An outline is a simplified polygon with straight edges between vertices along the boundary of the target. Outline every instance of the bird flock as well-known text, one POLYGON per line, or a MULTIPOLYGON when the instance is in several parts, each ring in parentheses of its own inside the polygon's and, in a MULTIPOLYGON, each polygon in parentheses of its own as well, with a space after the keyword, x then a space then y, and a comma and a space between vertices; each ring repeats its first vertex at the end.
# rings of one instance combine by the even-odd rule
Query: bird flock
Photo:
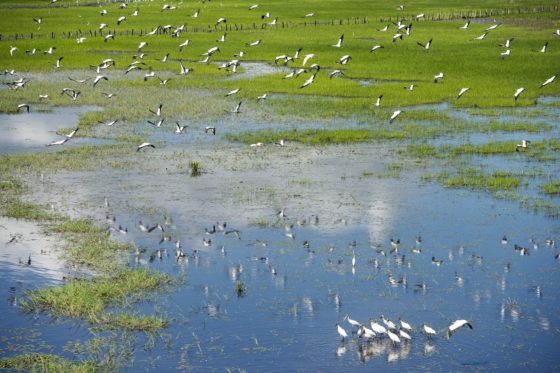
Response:
MULTIPOLYGON (((144 51, 157 43, 149 37, 162 34, 178 40, 186 30, 186 23, 179 25, 164 24, 166 12, 177 12, 181 10, 181 5, 164 4, 160 9, 162 24, 153 27, 152 31, 146 33, 136 45, 124 74, 139 74, 144 81, 158 80, 163 87, 173 78, 164 78, 150 66, 150 59, 144 51)), ((292 71, 281 79, 294 79, 304 74, 309 74, 299 85, 299 89, 306 89, 321 79, 321 66, 316 63, 306 66, 310 61, 318 56, 320 52, 310 51, 299 57, 303 50, 302 46, 294 46, 295 53, 285 53, 277 55, 272 62, 291 67, 292 71)), ((135 9, 130 11, 127 3, 115 4, 118 10, 103 8, 99 13, 100 21, 98 29, 100 37, 106 43, 116 39, 116 31, 105 31, 125 24, 130 17, 142 17, 143 13, 139 4, 135 4, 135 9)), ((415 22, 420 22, 425 18, 425 14, 421 12, 409 18, 403 16, 397 21, 376 30, 380 33, 392 33, 388 40, 396 45, 406 39, 414 37, 415 22)), ((250 51, 242 50, 234 55, 232 59, 218 62, 217 68, 235 74, 244 61, 251 59, 250 49, 258 47, 267 41, 267 27, 263 28, 262 34, 255 39, 247 41, 239 46, 250 51)), ((68 78, 74 82, 84 84, 91 80, 94 88, 104 85, 110 78, 102 71, 116 67, 115 59, 107 58, 97 64, 86 66, 96 71, 96 75, 82 79, 68 78)), ((170 51, 156 61, 178 64, 177 75, 184 77, 190 75, 196 69, 185 65, 183 58, 170 58, 174 53, 170 51)), ((345 68, 352 63, 353 56, 347 53, 341 55, 334 63, 341 66, 328 71, 329 79, 346 76, 345 68)), ((501 59, 508 59, 514 52, 515 37, 510 37, 499 45, 501 59)), ((216 54, 221 54, 220 46, 212 45, 203 54, 199 63, 209 64, 216 54)), ((53 45, 47 49, 42 51, 37 48, 26 49, 25 53, 29 56, 40 55, 51 56, 57 52, 57 47, 53 45)), ((502 24, 497 22, 485 28, 481 35, 471 39, 474 41, 484 42, 490 33, 499 28, 502 24)), ((431 38, 426 41, 416 41, 417 45, 427 53, 439 53, 432 48, 438 41, 431 38)), ((330 43, 330 48, 344 50, 349 42, 342 33, 330 43)), ((267 10, 254 17, 262 20, 273 19, 266 24, 269 27, 278 25, 279 16, 274 16, 267 10)), ((81 93, 78 87, 64 88, 61 93, 66 95, 73 101, 78 100, 81 93)), ((7 83, 10 89, 16 90, 24 88, 29 81, 23 77, 7 83)), ((473 94, 477 87, 462 87, 455 97, 456 101, 468 94, 473 94)), ((390 124, 406 113, 402 108, 396 108, 389 117, 390 124)), ((523 93, 532 88, 519 87, 512 92, 513 101, 517 102, 523 93)), ((542 88, 556 81, 557 74, 547 78, 541 83, 535 84, 535 88, 542 88)), ((433 75, 432 81, 437 84, 449 78, 444 72, 438 72, 433 75)), ((177 41, 177 49, 182 52, 184 48, 190 48, 192 40, 177 41)), ((214 26, 227 25, 229 18, 221 14, 216 19, 214 26)), ((214 41, 220 44, 229 43, 227 30, 214 41)), ((242 100, 240 101, 226 113, 237 114, 241 113, 242 100)), ((371 47, 370 52, 380 53, 385 47, 379 42, 371 47)), ((53 65, 53 69, 61 69, 64 56, 58 56, 53 65)), ((266 6, 259 4, 253 4, 247 7, 247 12, 254 12, 266 6)), ((373 108, 377 109, 382 106, 383 93, 376 98, 373 108)), ((472 24, 470 20, 458 28, 464 32, 472 28, 472 24)), ((255 98, 257 102, 263 102, 268 96, 268 92, 263 92, 255 98)), ((33 22, 39 26, 44 25, 49 21, 42 18, 34 18, 33 22)), ((18 46, 10 46, 9 52, 12 57, 19 51, 18 46)), ((536 53, 547 53, 548 40, 536 53)), ((77 44, 87 44, 87 37, 80 37, 76 39, 77 44)), ((413 83, 405 87, 411 93, 417 88, 417 84, 413 83)), ((108 99, 116 96, 114 92, 101 92, 108 99)), ((229 97, 240 91, 236 89, 227 93, 225 97, 229 97)), ((41 94, 40 100, 48 100, 49 94, 41 94)), ((308 12, 303 17, 314 17, 316 12, 308 12)), ((190 17, 197 18, 200 14, 200 8, 190 17)), ((557 38, 560 34, 560 30, 556 30, 551 34, 557 38)), ((403 4, 395 9, 402 12, 405 8, 403 4)), ((29 103, 17 109, 26 108, 29 113, 29 103)), ((163 118, 155 127, 161 127, 164 122, 163 118)), ((5 74, 16 75, 15 71, 6 71, 5 74)))

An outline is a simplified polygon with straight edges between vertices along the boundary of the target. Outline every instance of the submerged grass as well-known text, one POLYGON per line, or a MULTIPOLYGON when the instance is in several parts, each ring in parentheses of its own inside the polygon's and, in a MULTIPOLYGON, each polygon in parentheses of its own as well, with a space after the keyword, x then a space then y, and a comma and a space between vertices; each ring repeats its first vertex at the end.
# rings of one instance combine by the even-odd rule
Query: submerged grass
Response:
POLYGON ((489 191, 510 190, 518 188, 522 181, 517 177, 512 176, 511 173, 500 171, 495 171, 490 174, 486 174, 478 169, 472 168, 467 168, 458 171, 455 175, 451 175, 445 172, 438 175, 437 178, 445 187, 454 188, 484 189, 489 191))
POLYGON ((16 356, 0 358, 0 369, 34 372, 57 372, 80 373, 85 373, 102 372, 101 368, 96 364, 92 362, 75 362, 67 360, 59 356, 50 354, 32 353, 28 353, 16 356))
POLYGON ((542 191, 546 194, 551 195, 560 195, 560 180, 554 180, 556 181, 552 181, 548 182, 541 186, 542 191))

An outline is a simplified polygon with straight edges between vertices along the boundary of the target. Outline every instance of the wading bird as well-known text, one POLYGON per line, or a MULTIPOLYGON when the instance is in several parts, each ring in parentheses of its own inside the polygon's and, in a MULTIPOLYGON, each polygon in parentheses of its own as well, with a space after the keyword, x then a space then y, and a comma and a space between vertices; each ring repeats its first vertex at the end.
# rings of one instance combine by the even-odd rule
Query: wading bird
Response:
POLYGON ((469 321, 462 319, 460 319, 453 322, 453 323, 449 325, 448 330, 448 336, 450 336, 457 330, 462 327, 466 326, 470 328, 471 330, 473 329, 472 324, 468 322, 469 321))
POLYGON ((108 81, 108 78, 105 76, 101 75, 97 75, 94 80, 93 85, 94 88, 101 80, 105 80, 108 81))
POLYGON ((381 102, 383 95, 382 95, 378 96, 378 97, 374 105, 376 107, 380 107, 381 102))
POLYGON ((58 141, 54 141, 46 145, 49 146, 53 146, 62 145, 68 141, 69 139, 70 138, 65 138, 63 139, 58 141))
POLYGON ((187 125, 180 125, 178 121, 176 121, 176 128, 175 133, 180 134, 184 133, 184 130, 189 126, 187 125))
POLYGON ((370 51, 371 52, 373 52, 379 49, 384 48, 382 45, 376 45, 372 47, 370 51))
POLYGON ((308 86, 313 83, 314 79, 315 79, 316 73, 314 74, 303 83, 300 87, 300 88, 304 88, 308 86))
POLYGON ((390 118, 389 122, 390 124, 394 122, 393 121, 403 112, 401 110, 397 110, 395 111, 394 111, 390 118))
POLYGON ((462 29, 466 29, 464 30, 468 29, 469 26, 471 21, 469 20, 462 26, 458 28, 462 29))
POLYGON ((332 47, 339 48, 341 48, 343 43, 344 38, 344 34, 342 34, 338 40, 336 44, 332 45, 332 47))
POLYGON ((145 148, 150 147, 155 149, 155 145, 152 144, 148 142, 145 142, 141 144, 137 147, 137 151, 141 151, 140 150, 145 148))
POLYGON ((151 113, 157 116, 161 116, 162 112, 162 108, 163 104, 160 103, 155 111, 150 109, 148 109, 151 113))
POLYGON ((518 99, 522 92, 524 92, 525 88, 521 87, 517 89, 514 94, 514 100, 516 103, 518 99))
POLYGON ((26 109, 26 110, 29 114, 30 110, 30 105, 26 103, 21 103, 23 104, 18 104, 17 106, 17 110, 20 111, 22 109, 26 109))
POLYGON ((519 152, 519 149, 527 149, 531 141, 527 140, 521 140, 523 141, 519 144, 516 144, 516 151, 519 152))
POLYGON ((456 98, 457 99, 461 98, 470 88, 462 88, 458 94, 456 98))
POLYGON ((419 42, 417 42, 418 45, 426 50, 428 50, 430 48, 432 41, 432 39, 431 39, 425 44, 423 44, 419 42))
POLYGON ((556 79, 557 75, 554 75, 548 79, 541 84, 540 88, 541 88, 549 84, 550 84, 556 79))
POLYGON ((488 32, 484 32, 483 34, 479 36, 474 38, 473 40, 481 40, 485 39, 488 34, 488 32))

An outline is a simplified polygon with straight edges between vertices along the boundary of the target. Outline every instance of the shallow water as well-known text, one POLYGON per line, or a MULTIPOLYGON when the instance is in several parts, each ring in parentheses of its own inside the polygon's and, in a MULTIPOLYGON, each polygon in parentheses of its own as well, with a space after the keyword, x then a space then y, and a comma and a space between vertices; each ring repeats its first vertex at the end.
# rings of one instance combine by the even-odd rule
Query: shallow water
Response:
MULTIPOLYGON (((488 193, 448 189, 418 182, 421 174, 439 170, 408 168, 397 178, 380 177, 387 165, 395 161, 392 144, 362 144, 342 146, 311 147, 290 143, 283 148, 268 144, 260 148, 224 143, 221 136, 208 136, 202 142, 187 135, 165 143, 166 147, 137 155, 143 159, 142 169, 45 174, 43 180, 27 180, 34 188, 33 200, 51 203, 56 212, 74 216, 88 215, 105 225, 105 215, 115 216, 117 225, 129 228, 127 235, 112 231, 114 239, 133 243, 146 252, 123 254, 129 265, 167 272, 181 281, 168 292, 155 294, 146 301, 128 306, 134 312, 162 315, 172 320, 170 326, 147 347, 139 337, 133 359, 127 362, 121 371, 224 370, 272 371, 473 370, 557 370, 560 364, 555 347, 560 337, 560 294, 556 282, 560 268, 557 248, 544 241, 560 237, 559 221, 521 209, 518 203, 493 199, 488 193), (346 314, 362 323, 382 315, 397 323, 399 316, 414 326, 411 342, 394 345, 387 338, 359 339, 344 318, 346 314), (474 329, 462 328, 447 340, 445 329, 454 319, 469 319, 474 329), (188 161, 200 160, 204 173, 195 179, 188 174, 188 161), (418 331, 424 321, 442 333, 430 340, 418 331), (166 231, 141 232, 137 222, 152 226, 160 222, 166 231), (337 333, 335 323, 339 322, 351 336, 342 342, 337 333), (179 239, 186 258, 175 259, 175 241, 179 239), (243 297, 238 297, 234 289, 239 280, 247 287, 243 297), (206 234, 217 223, 228 222, 224 231, 206 234), (530 254, 522 257, 513 245, 525 246, 530 254), (389 245, 391 238, 402 241, 397 251, 389 245), (290 225, 295 238, 287 238, 285 225, 290 225), (431 257, 444 261, 440 267, 432 263, 431 257), (204 246, 203 239, 212 239, 211 246, 204 246), (276 216, 282 207, 287 217, 276 216), (350 264, 355 253, 357 266, 350 264), (499 242, 505 234, 509 243, 499 242), (414 243, 419 234, 423 243, 414 243)), ((60 283, 66 273, 54 254, 32 254, 32 265, 19 264, 19 258, 46 246, 45 237, 32 241, 33 229, 0 220, 2 243, 21 231, 21 241, 3 245, 1 278, 6 285, 0 311, 7 316, 0 321, 1 334, 11 343, 0 352, 11 355, 17 351, 17 337, 32 329, 27 338, 37 349, 69 356, 64 347, 68 342, 91 337, 82 321, 52 322, 48 316, 24 315, 14 306, 13 295, 24 296, 25 289, 60 283)), ((502 160, 492 157, 474 161, 510 167, 528 166, 524 158, 502 160)), ((234 123, 225 125, 226 130, 237 130, 234 123)))

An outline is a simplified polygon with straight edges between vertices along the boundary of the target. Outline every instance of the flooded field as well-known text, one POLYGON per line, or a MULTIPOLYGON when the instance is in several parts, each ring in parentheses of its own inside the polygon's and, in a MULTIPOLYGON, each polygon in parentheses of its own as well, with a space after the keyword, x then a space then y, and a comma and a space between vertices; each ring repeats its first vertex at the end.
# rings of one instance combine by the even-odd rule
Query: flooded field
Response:
MULTIPOLYGON (((553 371, 559 368, 555 345, 560 339, 560 292, 556 283, 560 271, 556 241, 560 234, 558 219, 522 208, 518 202, 497 199, 485 192, 444 188, 436 183, 422 182, 422 174, 438 171, 443 166, 436 161, 417 167, 403 159, 402 171, 387 175, 387 168, 396 163, 394 150, 402 145, 389 142, 315 147, 291 142, 282 147, 270 143, 257 147, 227 143, 222 134, 203 136, 201 127, 147 152, 130 152, 140 165, 75 172, 44 172, 28 175, 28 199, 69 217, 89 217, 109 231, 112 239, 132 244, 135 248, 115 259, 132 268, 140 267, 167 273, 178 281, 171 288, 123 307, 137 314, 156 314, 171 320, 167 328, 153 334, 94 331, 84 320, 53 319, 47 314, 23 314, 17 304, 29 289, 60 284, 77 274, 65 266, 58 237, 44 235, 36 224, 0 219, 3 296, 0 325, 2 355, 8 356, 28 350, 53 353, 72 359, 86 359, 113 348, 127 352, 120 355, 120 371, 282 371, 520 370, 553 371), (347 320, 346 316, 369 327, 382 316, 398 324, 400 318, 412 325, 411 341, 392 342, 387 335, 365 338, 347 320), (104 337, 108 344, 98 351, 80 349, 78 344, 104 337), (473 328, 464 327, 449 336, 447 327, 457 319, 467 319, 473 328), (202 163, 202 175, 191 178, 187 166, 192 159, 202 163), (436 330, 436 336, 428 336, 421 330, 423 322, 436 330), (343 340, 337 332, 337 323, 349 334, 343 340)), ((44 150, 58 126, 73 127, 81 109, 58 109, 53 112, 1 116, 2 139, 12 138, 1 149, 8 153, 44 150)), ((484 160, 513 170, 533 167, 526 159, 497 157, 484 160)), ((558 109, 539 107, 545 120, 558 109)), ((243 124, 225 124, 225 132, 238 130, 243 124)), ((558 166, 544 165, 545 174, 558 172, 558 166)), ((459 140, 451 136, 434 140, 449 144, 459 140)), ((168 139, 155 132, 151 141, 168 139)), ((551 134, 536 133, 534 140, 551 134)))

